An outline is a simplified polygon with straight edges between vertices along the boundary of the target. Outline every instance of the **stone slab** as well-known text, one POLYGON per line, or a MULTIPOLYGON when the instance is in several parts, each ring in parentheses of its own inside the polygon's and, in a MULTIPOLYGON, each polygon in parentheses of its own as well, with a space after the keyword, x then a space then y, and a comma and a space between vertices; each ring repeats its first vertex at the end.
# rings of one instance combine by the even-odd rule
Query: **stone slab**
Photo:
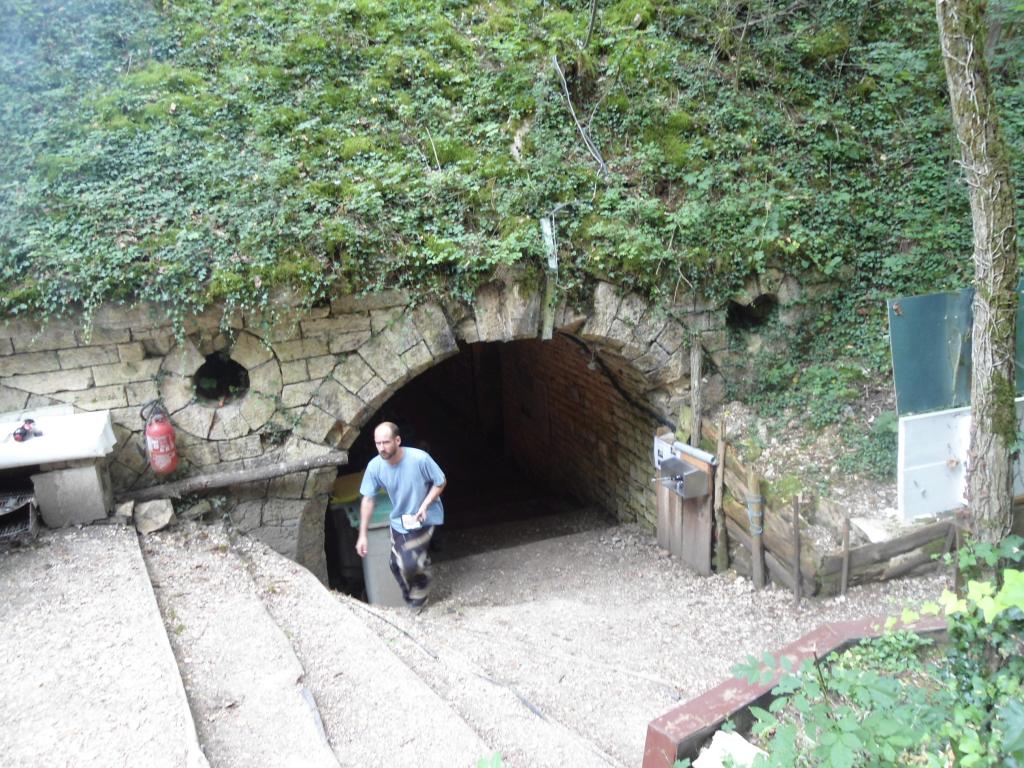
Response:
POLYGON ((326 590, 310 572, 259 545, 242 543, 256 583, 263 590, 269 611, 293 640, 297 656, 307 669, 306 682, 319 705, 325 729, 342 764, 356 766, 391 765, 415 765, 424 768, 444 768, 475 765, 495 749, 483 741, 460 714, 392 651, 387 642, 366 625, 368 616, 359 612, 353 601, 326 590), (380 713, 389 709, 396 700, 416 710, 418 728, 397 729, 380 713))
POLYGON ((303 681, 304 672, 287 637, 266 610, 242 562, 232 550, 226 532, 204 527, 200 545, 191 538, 201 533, 191 523, 172 531, 157 533, 147 539, 145 554, 172 645, 177 653, 200 739, 213 766, 302 766, 306 768, 338 768, 337 761, 326 738, 317 708, 303 681))
POLYGON ((129 765, 151 768, 209 768, 198 744, 195 728, 176 663, 156 605, 134 531, 125 526, 94 526, 41 533, 35 546, 0 553, 0 659, 5 677, 0 703, 0 753, 7 768, 34 768, 38 766, 70 766, 90 768, 129 765))
POLYGON ((30 374, 46 372, 56 370, 62 367, 60 355, 67 351, 75 350, 63 350, 59 352, 52 351, 32 352, 6 356, 0 368, 3 376, 12 376, 18 374, 30 374))

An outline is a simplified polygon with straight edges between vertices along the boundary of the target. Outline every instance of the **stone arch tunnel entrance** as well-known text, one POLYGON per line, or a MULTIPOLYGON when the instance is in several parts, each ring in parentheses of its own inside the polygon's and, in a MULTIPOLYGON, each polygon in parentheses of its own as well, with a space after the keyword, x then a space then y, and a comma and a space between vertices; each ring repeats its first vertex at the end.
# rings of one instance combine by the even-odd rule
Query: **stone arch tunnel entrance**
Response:
MULTIPOLYGON (((623 520, 653 524, 655 515, 650 466, 651 439, 658 422, 640 394, 630 394, 629 364, 575 336, 559 333, 550 341, 530 340, 461 344, 458 353, 429 369, 397 390, 367 421, 349 450, 349 465, 340 473, 360 476, 374 454, 373 427, 382 421, 394 421, 401 429, 403 445, 427 449, 446 473, 449 483, 444 495, 446 522, 438 531, 436 559, 453 558, 623 520)), ((355 537, 348 514, 333 504, 325 516, 325 548, 329 581, 333 588, 358 594, 359 560, 352 557, 355 537)))

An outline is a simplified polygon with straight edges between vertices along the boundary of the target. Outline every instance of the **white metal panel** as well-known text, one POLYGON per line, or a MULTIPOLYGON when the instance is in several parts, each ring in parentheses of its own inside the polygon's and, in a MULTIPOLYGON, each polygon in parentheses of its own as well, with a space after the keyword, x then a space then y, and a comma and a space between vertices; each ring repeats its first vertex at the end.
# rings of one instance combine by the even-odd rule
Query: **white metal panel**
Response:
MULTIPOLYGON (((948 512, 966 504, 966 468, 969 446, 971 420, 969 407, 965 407, 899 418, 898 438, 898 506, 901 518, 906 521, 948 512)), ((1018 458, 1014 465, 1014 493, 1018 495, 1024 492, 1024 480, 1018 458)), ((1024 417, 1024 397, 1016 400, 1018 430, 1024 417)))

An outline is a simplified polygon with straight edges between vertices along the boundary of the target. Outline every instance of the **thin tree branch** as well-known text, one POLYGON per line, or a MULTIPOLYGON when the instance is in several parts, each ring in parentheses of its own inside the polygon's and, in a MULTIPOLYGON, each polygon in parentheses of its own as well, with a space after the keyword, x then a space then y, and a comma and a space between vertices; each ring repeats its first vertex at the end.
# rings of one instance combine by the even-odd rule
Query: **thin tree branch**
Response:
POLYGON ((568 107, 573 120, 580 134, 585 145, 589 152, 598 164, 600 172, 602 176, 607 176, 609 170, 599 150, 591 139, 587 131, 580 122, 574 109, 564 74, 558 62, 557 56, 552 55, 552 61, 553 65, 560 79, 568 107))
POLYGON ((437 171, 440 171, 441 169, 436 148, 434 143, 430 132, 429 127, 425 127, 429 142, 433 153, 437 171))

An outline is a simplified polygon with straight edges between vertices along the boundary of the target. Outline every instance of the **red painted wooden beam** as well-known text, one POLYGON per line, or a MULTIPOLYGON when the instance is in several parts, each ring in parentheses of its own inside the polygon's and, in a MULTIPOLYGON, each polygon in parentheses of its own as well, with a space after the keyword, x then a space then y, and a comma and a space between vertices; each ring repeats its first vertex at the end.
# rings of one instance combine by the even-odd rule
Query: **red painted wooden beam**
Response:
MULTIPOLYGON (((777 671, 769 682, 751 684, 741 678, 730 678, 703 694, 651 721, 648 727, 642 768, 670 768, 677 759, 696 757, 701 747, 726 720, 732 719, 740 730, 747 728, 752 720, 748 710, 751 705, 765 706, 773 698, 771 692, 782 673, 777 671)), ((824 625, 773 653, 776 659, 785 656, 797 667, 806 659, 820 659, 835 651, 847 648, 866 638, 877 637, 885 633, 885 618, 869 618, 824 625)), ((946 630, 947 622, 944 617, 926 617, 912 624, 900 625, 899 628, 926 635, 941 634, 946 630)))

